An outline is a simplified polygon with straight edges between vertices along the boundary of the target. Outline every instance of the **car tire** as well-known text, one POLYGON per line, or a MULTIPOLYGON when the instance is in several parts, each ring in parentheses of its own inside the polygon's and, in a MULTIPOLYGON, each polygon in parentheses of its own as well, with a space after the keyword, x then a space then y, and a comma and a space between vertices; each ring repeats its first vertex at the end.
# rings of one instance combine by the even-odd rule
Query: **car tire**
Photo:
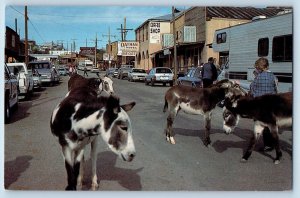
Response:
POLYGON ((8 102, 9 99, 6 99, 5 104, 5 124, 6 124, 10 123, 11 119, 11 109, 9 104, 9 100, 8 102))
POLYGON ((145 78, 145 85, 148 85, 149 84, 145 78))
POLYGON ((173 86, 173 82, 168 83, 170 84, 170 88, 171 87, 173 86))

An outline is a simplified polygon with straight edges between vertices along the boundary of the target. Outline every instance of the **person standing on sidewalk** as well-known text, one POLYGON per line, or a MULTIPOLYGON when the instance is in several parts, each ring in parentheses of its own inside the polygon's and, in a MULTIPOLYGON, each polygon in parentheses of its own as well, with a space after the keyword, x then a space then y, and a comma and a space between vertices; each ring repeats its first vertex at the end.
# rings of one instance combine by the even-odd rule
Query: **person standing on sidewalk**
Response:
POLYGON ((206 88, 213 84, 213 83, 217 78, 217 70, 214 64, 214 59, 215 58, 211 57, 208 59, 208 63, 205 63, 202 68, 201 73, 202 76, 203 88, 206 88))
MULTIPOLYGON (((258 97, 267 94, 276 94, 278 91, 277 85, 278 81, 274 74, 269 70, 269 64, 268 59, 264 58, 259 58, 255 63, 254 67, 255 67, 254 75, 256 76, 253 81, 250 85, 250 89, 249 93, 251 97, 258 97)), ((269 151, 273 149, 274 148, 273 143, 273 138, 268 127, 265 127, 263 131, 264 152, 265 151, 269 151)))

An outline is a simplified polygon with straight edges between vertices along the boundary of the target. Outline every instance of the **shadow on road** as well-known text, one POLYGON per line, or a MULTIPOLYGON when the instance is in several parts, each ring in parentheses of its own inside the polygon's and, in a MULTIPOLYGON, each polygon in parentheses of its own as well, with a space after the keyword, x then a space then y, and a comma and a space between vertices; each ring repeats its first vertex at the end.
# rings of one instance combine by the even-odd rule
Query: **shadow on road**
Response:
MULTIPOLYGON (((99 185, 99 189, 101 189, 101 181, 105 180, 112 181, 117 181, 120 185, 129 190, 134 191, 138 191, 142 189, 140 176, 138 174, 143 168, 136 169, 134 170, 115 167, 118 156, 110 151, 105 151, 107 152, 102 152, 98 154, 97 159, 97 173, 99 185)), ((87 160, 85 164, 84 171, 83 190, 87 190, 91 188, 91 179, 92 175, 91 168, 91 160, 87 160)), ((123 162, 126 163, 131 163, 129 162, 123 162)))
POLYGON ((11 186, 10 185, 17 181, 21 174, 26 171, 27 168, 29 168, 30 162, 33 158, 32 156, 24 155, 26 156, 21 156, 12 161, 5 162, 4 169, 5 167, 4 173, 5 177, 4 182, 5 189, 7 189, 11 186))
MULTIPOLYGON (((238 141, 218 140, 214 140, 211 138, 212 142, 212 146, 215 150, 216 152, 221 153, 231 148, 238 148, 242 149, 241 157, 246 150, 250 141, 250 139, 252 135, 252 131, 246 129, 236 128, 234 133, 229 135, 229 136, 234 135, 242 139, 242 141, 238 141)), ((205 130, 181 129, 183 128, 174 128, 173 130, 176 137, 176 134, 186 136, 190 136, 199 137, 202 141, 203 143, 205 135, 205 130)), ((274 151, 267 153, 262 151, 263 145, 261 136, 260 138, 256 144, 254 151, 258 152, 263 155, 268 157, 274 160, 273 153, 276 151, 274 151)), ((292 145, 287 142, 280 139, 280 134, 279 136, 279 142, 281 150, 286 152, 287 153, 292 157, 292 145)), ((225 133, 221 130, 216 130, 212 129, 210 134, 218 133, 222 134, 225 133)))

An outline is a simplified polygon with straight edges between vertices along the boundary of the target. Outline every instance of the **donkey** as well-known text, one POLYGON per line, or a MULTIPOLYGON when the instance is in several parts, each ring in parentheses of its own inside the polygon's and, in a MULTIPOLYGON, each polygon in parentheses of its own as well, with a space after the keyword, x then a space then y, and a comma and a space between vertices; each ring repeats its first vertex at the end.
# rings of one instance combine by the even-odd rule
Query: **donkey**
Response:
POLYGON ((81 187, 83 172, 83 168, 82 166, 85 147, 90 143, 92 147, 91 151, 92 167, 92 189, 95 190, 98 186, 96 171, 97 149, 98 142, 96 138, 100 135, 112 151, 117 154, 125 161, 132 161, 135 156, 135 148, 132 136, 132 130, 130 118, 126 112, 132 109, 136 102, 133 102, 120 106, 119 99, 115 96, 98 96, 97 92, 93 89, 88 87, 79 87, 71 90, 63 100, 57 106, 54 110, 51 117, 50 126, 52 134, 58 138, 58 141, 61 146, 68 178, 68 184, 65 190, 76 190, 77 183, 81 187))
POLYGON ((268 127, 272 135, 274 147, 276 151, 276 155, 274 163, 279 165, 282 154, 279 143, 278 130, 279 127, 288 127, 292 125, 292 92, 286 92, 288 93, 273 94, 269 94, 254 98, 247 97, 245 96, 240 98, 230 99, 227 98, 225 101, 225 106, 223 112, 223 117, 224 121, 223 128, 226 134, 230 134, 238 124, 239 120, 239 117, 254 119, 254 126, 253 135, 246 151, 241 160, 241 162, 246 162, 251 155, 256 143, 263 131, 265 127, 268 127))
POLYGON ((229 80, 225 79, 215 84, 208 88, 194 88, 182 85, 177 85, 171 88, 166 92, 165 97, 165 103, 163 113, 168 109, 169 114, 167 118, 167 125, 165 130, 166 136, 166 140, 172 144, 175 144, 175 141, 172 126, 175 118, 178 113, 181 109, 188 114, 192 114, 203 115, 205 120, 205 127, 206 129, 205 134, 204 145, 209 146, 211 142, 210 137, 211 120, 212 116, 212 112, 218 103, 224 99, 226 94, 234 94, 235 90, 239 90, 239 86, 233 82, 229 80), (231 90, 231 92, 228 91, 231 90))
POLYGON ((103 91, 108 94, 113 94, 114 92, 113 86, 113 82, 110 78, 106 76, 98 78, 86 78, 78 74, 73 74, 70 78, 68 82, 68 89, 69 91, 74 88, 77 87, 89 87, 97 90, 98 88, 98 94, 101 94, 103 91))

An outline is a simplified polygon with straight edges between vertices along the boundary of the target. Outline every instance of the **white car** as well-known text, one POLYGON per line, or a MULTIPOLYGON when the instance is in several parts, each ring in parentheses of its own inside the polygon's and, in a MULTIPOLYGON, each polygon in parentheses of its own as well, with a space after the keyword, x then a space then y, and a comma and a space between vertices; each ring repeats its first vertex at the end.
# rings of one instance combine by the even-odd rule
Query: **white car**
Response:
POLYGON ((173 86, 174 75, 171 69, 166 67, 157 67, 152 69, 151 69, 149 73, 145 78, 145 83, 147 86, 150 82, 151 86, 154 86, 155 84, 156 83, 162 83, 164 87, 165 85, 166 87, 166 83, 169 83, 170 86, 173 86))
POLYGON ((5 65, 4 71, 5 79, 5 88, 4 86, 5 92, 5 105, 4 109, 5 117, 5 123, 9 123, 11 119, 11 111, 13 107, 17 107, 18 105, 18 82, 16 76, 10 72, 6 64, 5 65))
POLYGON ((146 76, 147 76, 146 70, 145 69, 133 68, 128 72, 128 81, 132 81, 130 82, 137 81, 144 81, 146 76))
POLYGON ((19 95, 22 96, 29 97, 30 95, 33 91, 34 84, 33 80, 33 76, 31 71, 27 69, 27 67, 25 63, 7 63, 7 65, 10 71, 10 73, 14 74, 16 76, 19 83, 19 95))

